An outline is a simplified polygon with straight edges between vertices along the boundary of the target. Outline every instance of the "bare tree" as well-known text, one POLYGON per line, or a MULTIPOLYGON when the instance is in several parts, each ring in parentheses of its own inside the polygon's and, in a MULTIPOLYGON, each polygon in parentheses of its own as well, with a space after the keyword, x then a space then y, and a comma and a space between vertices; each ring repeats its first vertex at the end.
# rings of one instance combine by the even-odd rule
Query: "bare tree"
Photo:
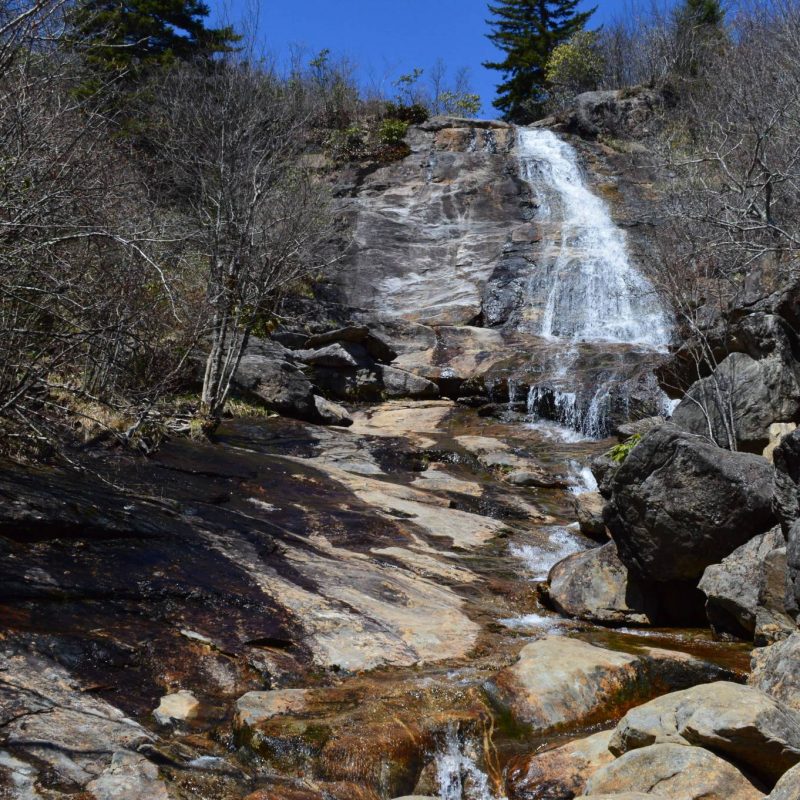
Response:
POLYGON ((97 111, 92 98, 79 91, 87 78, 78 55, 63 45, 63 7, 58 3, 32 3, 27 10, 5 8, 0 68, 0 271, 0 418, 13 425, 3 440, 7 447, 12 440, 52 443, 62 437, 57 428, 70 417, 105 417, 107 410, 120 416, 122 436, 140 425, 142 417, 173 374, 173 353, 180 362, 176 318, 181 316, 180 299, 149 246, 156 238, 151 205, 131 160, 111 142, 113 123, 97 111), (177 345, 171 353, 162 346, 168 336, 177 345))
MULTIPOLYGON (((734 411, 737 391, 736 360, 726 359, 731 332, 728 312, 752 271, 768 270, 780 284, 797 275, 800 238, 800 16, 796 2, 789 2, 741 10, 732 20, 729 40, 705 51, 702 73, 685 77, 678 108, 670 109, 662 119, 660 141, 653 142, 653 150, 659 154, 661 171, 670 178, 662 186, 662 200, 657 214, 663 222, 658 228, 661 256, 652 269, 652 278, 672 306, 682 328, 684 344, 680 352, 695 380, 707 379, 687 396, 706 418, 709 439, 736 450, 737 426, 734 411), (725 369, 717 369, 724 358, 725 369)), ((683 392, 688 386, 673 386, 683 392)))
POLYGON ((220 415, 228 396, 231 383, 254 325, 269 321, 279 308, 283 293, 322 264, 315 247, 328 233, 326 194, 303 157, 307 119, 302 89, 296 82, 282 80, 267 66, 229 58, 211 65, 181 66, 171 71, 158 85, 151 123, 164 196, 182 211, 193 257, 202 264, 210 317, 208 354, 204 371, 201 412, 213 422, 220 415))

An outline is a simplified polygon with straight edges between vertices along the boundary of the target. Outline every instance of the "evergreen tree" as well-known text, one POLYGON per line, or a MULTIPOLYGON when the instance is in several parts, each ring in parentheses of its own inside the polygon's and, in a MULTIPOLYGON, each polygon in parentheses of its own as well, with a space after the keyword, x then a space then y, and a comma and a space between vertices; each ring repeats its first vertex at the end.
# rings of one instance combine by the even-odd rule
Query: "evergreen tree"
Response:
POLYGON ((547 96, 546 67, 552 50, 583 28, 595 9, 582 12, 576 11, 579 0, 497 0, 495 5, 489 4, 489 10, 495 17, 487 22, 493 30, 487 37, 506 55, 502 62, 485 62, 484 67, 503 71, 503 82, 497 86, 498 96, 493 105, 504 113, 505 118, 513 122, 526 123, 540 116, 547 96))
POLYGON ((76 8, 73 20, 75 36, 88 46, 87 59, 94 65, 116 71, 129 70, 152 64, 169 64, 176 60, 186 61, 199 57, 208 57, 216 53, 230 52, 240 38, 231 27, 205 28, 205 20, 209 14, 209 7, 201 0, 83 0, 76 8))
POLYGON ((685 0, 674 12, 676 45, 675 69, 678 75, 693 78, 698 76, 708 58, 725 40, 724 21, 725 13, 718 0, 685 0))

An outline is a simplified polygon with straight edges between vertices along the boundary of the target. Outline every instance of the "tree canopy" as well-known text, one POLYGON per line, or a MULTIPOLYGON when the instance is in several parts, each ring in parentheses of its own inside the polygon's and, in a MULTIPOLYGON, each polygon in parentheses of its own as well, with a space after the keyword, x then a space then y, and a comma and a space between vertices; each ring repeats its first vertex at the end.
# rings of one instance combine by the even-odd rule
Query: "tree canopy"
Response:
POLYGON ((88 59, 92 64, 117 70, 124 70, 147 64, 167 64, 231 51, 240 38, 230 26, 209 29, 205 24, 210 8, 201 0, 83 0, 76 9, 74 21, 77 32, 89 44, 88 59))
POLYGON ((493 31, 487 37, 506 55, 502 61, 484 63, 485 67, 503 72, 503 81, 497 86, 498 96, 492 104, 504 113, 505 117, 513 122, 526 123, 541 116, 547 96, 548 84, 546 73, 547 63, 554 48, 582 29, 594 12, 594 8, 584 12, 577 12, 578 0, 499 0, 488 7, 493 17, 488 22, 493 31))

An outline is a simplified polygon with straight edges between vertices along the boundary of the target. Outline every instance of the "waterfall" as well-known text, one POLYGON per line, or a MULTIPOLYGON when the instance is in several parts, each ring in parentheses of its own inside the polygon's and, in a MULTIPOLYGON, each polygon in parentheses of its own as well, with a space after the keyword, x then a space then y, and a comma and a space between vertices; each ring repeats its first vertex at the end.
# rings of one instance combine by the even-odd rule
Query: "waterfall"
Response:
POLYGON ((575 372, 583 348, 607 344, 617 347, 623 345, 644 355, 665 350, 670 340, 670 325, 652 285, 634 266, 628 251, 625 233, 614 224, 607 204, 586 185, 574 148, 548 129, 518 129, 517 149, 522 177, 529 183, 538 205, 536 221, 542 233, 542 243, 528 281, 523 328, 553 344, 554 352, 546 380, 530 387, 527 412, 532 420, 546 419, 591 438, 608 435, 612 410, 624 408, 628 398, 618 396, 619 376, 612 371, 598 379, 591 391, 576 382, 575 372))
POLYGON ((539 204, 538 222, 552 223, 557 234, 545 247, 528 288, 528 305, 540 312, 539 334, 547 338, 581 341, 631 343, 655 349, 663 349, 670 342, 669 326, 653 288, 631 263, 624 234, 613 222, 606 203, 586 186, 573 148, 549 130, 520 128, 518 134, 518 152, 523 177, 531 185, 539 204))

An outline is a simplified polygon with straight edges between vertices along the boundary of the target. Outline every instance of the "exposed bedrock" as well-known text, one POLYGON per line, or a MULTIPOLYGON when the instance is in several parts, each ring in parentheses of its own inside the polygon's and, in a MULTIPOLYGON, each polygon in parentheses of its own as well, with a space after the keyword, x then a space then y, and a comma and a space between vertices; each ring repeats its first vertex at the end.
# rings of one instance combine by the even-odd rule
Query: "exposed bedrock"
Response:
MULTIPOLYGON (((525 257, 537 236, 524 203, 525 194, 514 152, 514 129, 501 123, 487 129, 441 121, 441 125, 412 128, 407 139, 412 154, 365 177, 339 203, 353 225, 353 243, 336 268, 335 284, 344 305, 376 317, 398 318, 430 325, 467 324, 484 314, 484 292, 494 273, 505 294, 519 292, 529 264, 525 257)), ((506 300, 500 300, 488 316, 499 317, 506 300)))

